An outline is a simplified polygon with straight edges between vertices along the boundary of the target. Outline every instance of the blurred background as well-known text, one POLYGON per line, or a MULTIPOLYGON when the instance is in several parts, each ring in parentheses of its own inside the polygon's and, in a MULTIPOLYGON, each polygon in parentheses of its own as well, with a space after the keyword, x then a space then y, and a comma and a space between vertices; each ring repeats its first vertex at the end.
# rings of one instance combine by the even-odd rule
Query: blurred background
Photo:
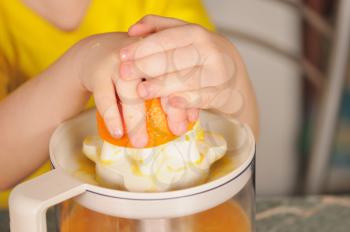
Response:
POLYGON ((350 192, 350 97, 349 55, 350 32, 349 1, 315 0, 228 0, 216 1, 204 0, 207 8, 219 31, 231 38, 244 58, 259 101, 261 117, 261 135, 257 150, 257 192, 259 196, 278 195, 340 193, 350 192))

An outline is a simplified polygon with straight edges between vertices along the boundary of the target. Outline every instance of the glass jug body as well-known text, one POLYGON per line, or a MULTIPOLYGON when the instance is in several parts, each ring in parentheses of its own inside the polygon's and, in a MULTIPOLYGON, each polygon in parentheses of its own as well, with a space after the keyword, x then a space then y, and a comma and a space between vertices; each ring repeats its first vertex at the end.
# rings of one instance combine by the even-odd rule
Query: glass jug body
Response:
MULTIPOLYGON (((207 231, 214 232, 250 232, 255 231, 254 219, 255 215, 255 210, 254 161, 252 161, 247 170, 250 174, 250 178, 244 186, 238 193, 228 200, 210 209, 187 216, 172 218, 144 219, 130 219, 106 215, 89 209, 82 206, 73 200, 65 201, 57 207, 59 218, 59 232, 97 232, 101 231, 106 232, 203 232, 207 231)), ((191 207, 189 204, 182 207, 191 207)), ((235 177, 240 179, 240 176, 235 177)), ((165 207, 163 210, 167 210, 165 207)))

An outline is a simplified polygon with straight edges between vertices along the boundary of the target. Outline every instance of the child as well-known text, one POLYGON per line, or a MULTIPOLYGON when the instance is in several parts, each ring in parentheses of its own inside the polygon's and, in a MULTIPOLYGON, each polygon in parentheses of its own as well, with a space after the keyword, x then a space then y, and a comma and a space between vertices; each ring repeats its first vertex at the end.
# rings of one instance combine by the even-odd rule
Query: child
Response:
POLYGON ((162 1, 156 0, 143 1, 129 0, 126 4, 120 0, 91 1, 87 0, 72 1, 46 0, 15 0, 0 2, 0 82, 1 91, 8 94, 0 103, 0 171, 0 189, 5 190, 14 185, 40 167, 48 158, 48 143, 51 133, 59 123, 77 114, 84 109, 89 98, 93 94, 98 109, 112 135, 118 138, 127 132, 134 146, 141 147, 147 143, 147 135, 145 127, 144 100, 161 96, 163 108, 167 114, 169 127, 173 133, 179 135, 184 132, 188 122, 198 119, 198 109, 210 109, 237 116, 241 121, 250 125, 256 136, 258 132, 258 119, 255 97, 242 60, 233 45, 225 38, 204 28, 211 26, 199 1, 193 0, 162 1), (141 17, 148 13, 181 18, 187 21, 152 15, 141 17), (9 93, 21 80, 27 80, 19 88, 9 93), (126 31, 138 18, 142 19, 128 29, 128 34, 115 31, 126 31), (122 117, 125 121, 126 131, 122 127, 122 117))

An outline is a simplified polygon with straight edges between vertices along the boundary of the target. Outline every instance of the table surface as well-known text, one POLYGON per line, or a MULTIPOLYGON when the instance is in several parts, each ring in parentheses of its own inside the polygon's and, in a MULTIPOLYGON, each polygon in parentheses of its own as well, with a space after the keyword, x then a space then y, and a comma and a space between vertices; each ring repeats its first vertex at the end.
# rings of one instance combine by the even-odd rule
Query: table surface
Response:
MULTIPOLYGON (((261 198, 257 198, 256 225, 256 231, 261 232, 308 232, 312 231, 323 232, 350 232, 350 197, 346 196, 311 196, 309 197, 261 198)), ((9 221, 8 212, 5 210, 0 211, 0 232, 5 232, 9 231, 9 221)), ((53 213, 48 215, 49 220, 48 227, 48 232, 56 232, 53 213)))

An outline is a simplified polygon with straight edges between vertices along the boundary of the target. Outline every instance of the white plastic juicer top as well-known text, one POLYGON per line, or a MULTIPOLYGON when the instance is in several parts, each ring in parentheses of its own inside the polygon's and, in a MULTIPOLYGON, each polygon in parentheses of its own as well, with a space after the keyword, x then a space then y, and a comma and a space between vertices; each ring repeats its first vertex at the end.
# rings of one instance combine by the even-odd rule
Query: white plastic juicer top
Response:
POLYGON ((73 175, 79 165, 77 155, 81 149, 83 139, 88 135, 96 134, 95 111, 90 110, 60 125, 55 131, 50 142, 50 157, 53 170, 37 178, 18 185, 12 192, 10 198, 10 224, 12 232, 46 232, 46 212, 49 207, 74 197, 77 202, 87 208, 108 215, 133 219, 159 219, 185 216, 204 211, 220 204, 231 198, 242 189, 252 176, 252 169, 250 168, 254 161, 255 153, 255 147, 254 138, 251 131, 248 127, 233 120, 209 112, 203 111, 200 116, 202 127, 207 130, 217 132, 224 136, 227 141, 228 147, 227 155, 232 155, 236 168, 228 174, 210 182, 197 186, 181 190, 156 193, 140 193, 114 190, 87 183, 73 175))

